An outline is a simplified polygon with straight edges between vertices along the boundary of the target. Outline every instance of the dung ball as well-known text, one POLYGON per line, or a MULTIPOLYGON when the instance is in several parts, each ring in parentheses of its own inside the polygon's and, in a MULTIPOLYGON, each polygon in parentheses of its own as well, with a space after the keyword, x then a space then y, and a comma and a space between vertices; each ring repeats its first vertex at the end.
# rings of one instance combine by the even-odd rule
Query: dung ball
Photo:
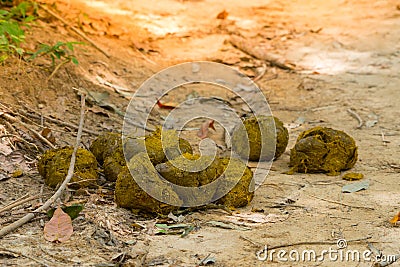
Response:
MULTIPOLYGON (((49 150, 42 155, 37 164, 39 173, 44 178, 45 184, 53 188, 62 183, 67 175, 73 151, 73 147, 66 147, 62 148, 49 150)), ((97 162, 95 156, 89 151, 79 147, 76 154, 76 159, 73 177, 71 179, 69 187, 73 188, 84 188, 97 183, 97 162)))
POLYGON ((147 154, 142 152, 136 155, 129 161, 128 166, 123 167, 118 176, 115 189, 115 200, 118 206, 145 213, 156 214, 168 214, 168 213, 178 209, 182 202, 176 193, 169 186, 164 184, 156 171, 147 154), (161 196, 161 199, 157 199, 151 196, 155 194, 161 196), (143 186, 145 186, 146 191, 140 186, 137 181, 143 186), (176 203, 176 206, 166 204, 168 203, 176 203))
POLYGON ((232 140, 232 149, 243 158, 247 158, 251 161, 267 161, 279 158, 286 149, 289 137, 288 131, 283 124, 278 118, 271 116, 265 116, 261 115, 256 117, 255 116, 245 119, 242 124, 237 125, 233 131, 232 140))
POLYGON ((353 167, 357 160, 357 147, 354 139, 343 131, 325 127, 316 127, 305 131, 300 134, 294 147, 291 149, 289 166, 292 167, 290 172, 313 173, 327 173, 331 175, 338 175, 340 171, 349 169, 353 167))

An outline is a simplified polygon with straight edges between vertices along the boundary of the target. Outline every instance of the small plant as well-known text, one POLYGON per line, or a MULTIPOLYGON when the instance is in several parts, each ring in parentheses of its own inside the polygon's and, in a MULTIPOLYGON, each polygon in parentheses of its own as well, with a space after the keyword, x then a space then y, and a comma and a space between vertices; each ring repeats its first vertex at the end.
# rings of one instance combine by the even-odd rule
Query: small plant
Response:
MULTIPOLYGON (((15 6, 12 7, 7 10, 0 9, 0 63, 2 63, 11 55, 17 55, 21 58, 24 54, 28 54, 31 56, 27 60, 32 60, 40 56, 48 56, 51 58, 52 62, 53 71, 48 79, 50 80, 62 65, 71 62, 78 65, 78 59, 73 55, 75 45, 84 43, 78 42, 60 42, 60 41, 53 45, 42 43, 36 52, 25 51, 20 45, 25 42, 25 33, 23 28, 28 26, 36 17, 33 15, 37 14, 38 4, 34 2, 25 1, 15 6)), ((0 4, 9 4, 14 2, 7 0, 0 0, 0 4)))
POLYGON ((9 10, 0 10, 0 63, 4 62, 10 54, 16 54, 20 56, 24 54, 25 50, 19 46, 25 41, 25 33, 22 27, 26 27, 31 22, 35 19, 35 15, 28 15, 29 12, 35 14, 37 7, 36 3, 26 2, 22 2, 17 6, 13 7, 9 10))
POLYGON ((52 63, 53 68, 56 64, 56 60, 63 60, 62 64, 64 64, 70 62, 74 63, 74 64, 78 65, 79 62, 73 54, 74 49, 74 45, 79 44, 84 44, 80 42, 57 42, 56 44, 52 46, 47 44, 41 44, 38 50, 32 54, 30 58, 28 59, 34 59, 39 56, 47 55, 51 57, 52 63))
POLYGON ((47 80, 49 81, 55 74, 59 70, 61 66, 70 62, 74 63, 76 65, 80 64, 73 54, 74 49, 74 45, 79 44, 85 44, 80 42, 57 42, 55 45, 51 46, 47 44, 41 44, 39 49, 31 55, 30 59, 34 59, 39 56, 48 55, 52 60, 52 67, 55 67, 53 71, 47 80), (56 60, 62 60, 61 62, 56 65, 56 60))

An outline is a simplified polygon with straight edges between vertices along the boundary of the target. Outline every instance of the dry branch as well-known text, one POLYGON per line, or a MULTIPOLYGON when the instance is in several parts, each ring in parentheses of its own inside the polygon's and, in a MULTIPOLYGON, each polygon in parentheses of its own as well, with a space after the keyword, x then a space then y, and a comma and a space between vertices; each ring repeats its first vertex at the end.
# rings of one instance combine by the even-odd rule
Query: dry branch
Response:
MULTIPOLYGON (((37 115, 28 113, 29 112, 19 111, 19 112, 25 115, 35 119, 40 119, 44 118, 46 120, 51 122, 62 126, 66 126, 72 128, 76 130, 79 128, 77 125, 67 122, 54 118, 44 115, 34 109, 31 108, 25 105, 24 104, 25 108, 26 108, 35 113, 39 115, 37 115)), ((90 134, 97 135, 95 136, 99 135, 99 132, 83 128, 82 131, 90 134)))
MULTIPOLYGON (((269 250, 287 247, 297 246, 304 245, 333 245, 337 244, 337 241, 302 241, 304 242, 299 242, 283 244, 274 246, 268 246, 268 248, 269 250)), ((373 238, 370 236, 366 236, 368 237, 360 238, 356 239, 346 240, 347 244, 357 242, 363 241, 373 238)))
POLYGON ((310 194, 309 194, 307 194, 308 196, 324 201, 331 203, 337 204, 352 208, 366 209, 371 210, 375 210, 375 208, 366 206, 356 206, 348 204, 347 204, 337 201, 321 198, 310 194))
POLYGON ((73 152, 71 158, 70 164, 67 175, 61 185, 55 193, 40 207, 36 209, 32 212, 25 215, 25 216, 11 224, 5 227, 0 230, 0 238, 4 236, 14 230, 33 219, 37 213, 41 212, 47 209, 60 197, 73 176, 76 158, 76 154, 80 143, 84 121, 85 105, 85 97, 86 97, 83 93, 81 96, 81 104, 80 121, 76 141, 73 152))
POLYGON ((49 267, 50 265, 41 260, 36 258, 37 257, 30 256, 22 252, 17 251, 9 249, 4 247, 0 247, 0 251, 1 250, 14 254, 27 258, 36 262, 44 266, 49 267))
POLYGON ((271 65, 286 70, 295 70, 294 66, 291 64, 286 63, 269 54, 267 54, 265 50, 261 48, 256 46, 252 43, 246 40, 242 37, 236 35, 232 35, 229 40, 230 43, 237 48, 243 52, 255 58, 269 62, 271 65))
POLYGON ((37 195, 28 197, 28 195, 26 195, 7 205, 1 208, 0 209, 0 213, 6 211, 23 204, 32 200, 33 200, 37 199, 41 197, 41 194, 37 195))
POLYGON ((58 64, 48 78, 47 77, 47 82, 48 82, 53 78, 56 73, 61 67, 67 63, 71 62, 70 61, 70 59, 66 59, 68 60, 65 60, 58 64))
POLYGON ((265 75, 267 68, 266 64, 264 62, 262 65, 262 69, 258 75, 254 78, 253 77, 253 82, 255 82, 259 80, 265 75))
POLYGON ((2 113, 1 116, 5 118, 5 119, 14 123, 17 123, 23 126, 33 133, 35 136, 50 147, 54 149, 56 148, 51 142, 44 137, 38 132, 28 125, 20 120, 6 113, 2 113))
POLYGON ((346 110, 359 122, 358 127, 357 125, 356 129, 360 129, 361 128, 363 124, 363 120, 361 118, 356 112, 351 109, 346 110))

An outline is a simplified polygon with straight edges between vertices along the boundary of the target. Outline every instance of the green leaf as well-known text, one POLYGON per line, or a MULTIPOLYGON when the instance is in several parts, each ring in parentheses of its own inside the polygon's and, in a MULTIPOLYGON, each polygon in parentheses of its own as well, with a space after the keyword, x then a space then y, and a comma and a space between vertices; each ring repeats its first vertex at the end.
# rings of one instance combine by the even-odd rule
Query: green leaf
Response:
POLYGON ((34 16, 30 15, 28 16, 24 19, 24 23, 29 23, 35 20, 36 18, 34 16))
POLYGON ((24 49, 20 48, 15 48, 15 50, 21 57, 23 55, 24 51, 24 49))
POLYGON ((6 16, 10 13, 8 11, 4 10, 0 10, 0 16, 6 16))
POLYGON ((72 42, 69 42, 65 43, 66 47, 70 50, 73 51, 74 50, 73 43, 72 42))
POLYGON ((65 44, 64 43, 59 41, 53 46, 56 50, 57 49, 61 46, 65 44))
POLYGON ((7 54, 3 54, 1 55, 0 56, 0 63, 4 62, 8 57, 8 55, 7 54))
POLYGON ((72 64, 73 62, 76 66, 77 65, 80 63, 78 61, 75 57, 71 57, 72 64))
MULTIPOLYGON (((62 207, 61 209, 70 216, 71 220, 72 220, 78 217, 79 213, 83 210, 83 205, 78 204, 74 204, 70 206, 62 207)), ((47 213, 48 218, 51 219, 53 215, 55 210, 57 210, 54 208, 52 209, 50 209, 47 213)))
POLYGON ((62 54, 63 53, 61 53, 57 51, 55 51, 54 54, 57 59, 60 59, 62 54))
POLYGON ((5 35, 0 35, 0 46, 5 45, 3 46, 8 46, 9 42, 5 35))

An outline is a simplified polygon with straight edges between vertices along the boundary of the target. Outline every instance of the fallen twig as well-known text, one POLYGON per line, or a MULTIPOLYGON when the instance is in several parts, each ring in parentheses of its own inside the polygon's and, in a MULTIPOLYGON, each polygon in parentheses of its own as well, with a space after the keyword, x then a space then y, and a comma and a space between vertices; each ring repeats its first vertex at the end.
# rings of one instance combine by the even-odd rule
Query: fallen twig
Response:
POLYGON ((133 44, 133 47, 142 58, 148 62, 156 66, 158 66, 158 64, 150 59, 143 53, 140 50, 137 46, 133 44))
POLYGON ((118 85, 113 84, 105 80, 99 76, 96 76, 97 81, 101 84, 104 85, 105 85, 113 89, 118 92, 120 91, 127 92, 131 92, 131 90, 127 88, 123 87, 122 87, 118 85))
POLYGON ((252 240, 246 237, 242 236, 240 236, 240 238, 251 243, 253 245, 257 247, 263 246, 264 245, 260 243, 252 240))
POLYGON ((47 82, 51 80, 59 69, 64 65, 69 62, 70 62, 70 59, 66 59, 68 60, 65 60, 58 64, 47 79, 47 82))
MULTIPOLYGON (((0 102, 0 105, 8 111, 7 113, 11 114, 12 115, 21 117, 21 119, 34 125, 38 127, 42 127, 43 126, 33 121, 22 114, 13 110, 9 107, 3 103, 0 102)), ((17 109, 19 109, 18 107, 17 109)))
POLYGON ((32 200, 33 200, 37 199, 41 197, 41 194, 33 196, 27 197, 29 195, 27 194, 11 203, 1 208, 0 209, 0 213, 6 211, 23 204, 32 200))
POLYGON ((387 146, 387 143, 390 143, 390 141, 388 141, 385 139, 385 135, 382 129, 381 132, 381 136, 382 142, 384 146, 387 146))
POLYGON ((14 134, 8 134, 0 136, 0 140, 2 138, 8 137, 12 137, 15 138, 24 143, 35 148, 35 149, 39 151, 39 149, 35 144, 31 143, 19 136, 14 134))
POLYGON ((253 77, 253 82, 255 82, 259 80, 265 75, 267 68, 266 64, 263 61, 262 68, 262 69, 258 75, 254 78, 253 77))
POLYGON ((76 139, 76 143, 72 154, 70 164, 67 175, 61 185, 55 193, 40 207, 36 209, 32 212, 25 215, 25 216, 11 224, 5 227, 0 230, 0 237, 2 237, 10 232, 14 230, 33 219, 37 213, 41 212, 49 208, 61 195, 65 189, 67 184, 68 184, 73 176, 77 151, 79 146, 82 134, 83 125, 84 121, 85 105, 85 99, 86 95, 82 94, 81 97, 81 106, 80 121, 77 135, 76 139))
POLYGON ((360 129, 363 125, 363 121, 359 115, 354 111, 351 109, 347 109, 348 113, 349 113, 355 118, 356 118, 359 123, 357 127, 356 128, 356 129, 360 129))
POLYGON ((30 131, 39 139, 50 147, 54 149, 56 148, 50 141, 45 138, 38 132, 28 125, 20 120, 6 113, 1 113, 3 114, 0 114, 2 116, 6 119, 14 123, 16 123, 20 124, 26 128, 30 131))
POLYGON ((204 264, 202 263, 205 263, 207 259, 211 256, 211 253, 210 253, 197 264, 200 266, 204 264))
MULTIPOLYGON (((46 120, 62 126, 66 126, 72 128, 76 130, 79 128, 77 125, 57 119, 44 115, 40 114, 40 112, 36 111, 36 110, 24 105, 25 107, 26 108, 35 113, 39 115, 37 115, 28 113, 29 112, 18 111, 20 112, 27 116, 37 119, 46 119, 46 120)), ((91 130, 84 128, 83 127, 82 131, 91 134, 96 135, 96 136, 100 134, 96 131, 91 130)))
POLYGON ((229 40, 231 44, 243 52, 255 58, 269 62, 272 66, 275 66, 285 70, 295 70, 295 67, 290 64, 285 63, 276 58, 275 57, 268 54, 262 49, 247 41, 243 38, 239 36, 233 34, 229 40))
MULTIPOLYGON (((269 250, 287 247, 297 246, 304 245, 333 245, 338 244, 338 241, 304 241, 300 242, 289 243, 273 246, 268 246, 268 248, 269 250)), ((346 240, 347 244, 350 243, 358 242, 367 240, 372 238, 372 236, 369 236, 361 238, 346 240)))
POLYGON ((40 8, 41 8, 57 19, 59 20, 74 31, 76 33, 92 45, 98 50, 106 56, 109 57, 111 56, 103 49, 98 46, 95 42, 85 35, 85 34, 75 27, 71 25, 65 20, 60 16, 45 6, 40 4, 39 3, 40 8))
POLYGON ((40 195, 39 199, 39 203, 42 204, 43 202, 43 201, 42 197, 44 188, 44 184, 42 184, 39 195, 40 195))
POLYGON ((338 201, 330 200, 318 197, 313 195, 307 194, 308 196, 324 201, 332 203, 341 205, 352 208, 358 208, 362 209, 375 210, 375 208, 371 207, 357 206, 346 204, 338 201))
POLYGON ((36 262, 44 266, 50 266, 50 265, 34 257, 28 255, 22 252, 17 251, 9 249, 4 247, 0 247, 0 250, 6 251, 10 253, 16 254, 23 257, 27 258, 36 262))

